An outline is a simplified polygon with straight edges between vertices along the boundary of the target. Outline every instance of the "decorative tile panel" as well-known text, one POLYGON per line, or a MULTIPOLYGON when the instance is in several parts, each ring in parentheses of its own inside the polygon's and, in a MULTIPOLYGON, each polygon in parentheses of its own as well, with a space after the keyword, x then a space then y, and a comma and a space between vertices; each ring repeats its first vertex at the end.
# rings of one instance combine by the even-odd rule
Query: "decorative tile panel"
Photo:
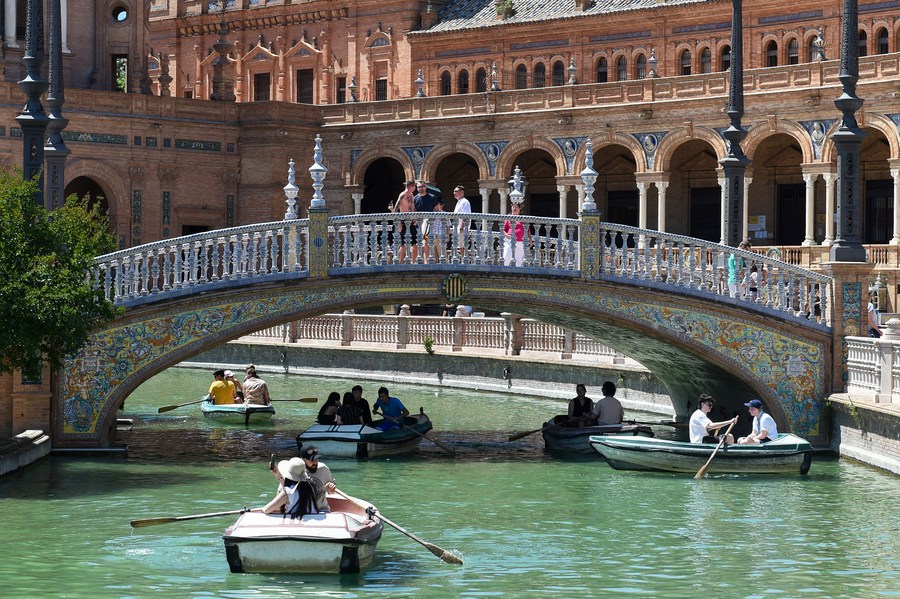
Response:
POLYGON ((559 146, 562 151, 566 161, 566 168, 567 174, 572 174, 575 156, 578 150, 588 137, 580 136, 576 137, 553 138, 553 141, 559 146))
POLYGON ((817 121, 800 121, 800 123, 808 133, 812 142, 814 157, 817 160, 821 158, 821 152, 827 136, 827 132, 835 121, 833 120, 819 120, 817 121))
POLYGON ((499 157, 504 149, 510 142, 508 141, 495 141, 491 142, 476 142, 476 145, 480 148, 487 160, 489 165, 490 176, 493 177, 496 175, 496 168, 499 157))

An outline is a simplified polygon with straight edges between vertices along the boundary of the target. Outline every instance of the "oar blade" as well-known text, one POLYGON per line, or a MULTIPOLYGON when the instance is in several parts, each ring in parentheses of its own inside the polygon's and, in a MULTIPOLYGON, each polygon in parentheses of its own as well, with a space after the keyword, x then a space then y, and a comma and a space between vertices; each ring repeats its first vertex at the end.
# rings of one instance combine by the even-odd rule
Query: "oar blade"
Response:
POLYGON ((177 517, 164 517, 160 518, 140 519, 132 520, 130 524, 132 528, 137 528, 161 524, 169 523, 177 521, 177 517))
POLYGON ((316 403, 319 399, 315 397, 303 397, 305 398, 300 398, 298 401, 302 403, 316 403))
POLYGON ((162 413, 170 411, 180 407, 179 405, 166 405, 168 406, 163 406, 158 409, 158 413, 162 413))

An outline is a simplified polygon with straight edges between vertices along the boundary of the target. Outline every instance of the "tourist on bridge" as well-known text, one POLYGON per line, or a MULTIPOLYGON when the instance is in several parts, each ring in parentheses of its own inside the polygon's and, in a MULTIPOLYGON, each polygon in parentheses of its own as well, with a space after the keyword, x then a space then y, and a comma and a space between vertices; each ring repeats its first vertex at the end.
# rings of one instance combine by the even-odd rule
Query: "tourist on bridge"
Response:
POLYGON ((271 402, 270 394, 265 381, 259 377, 254 365, 249 365, 245 371, 245 379, 243 384, 244 400, 246 404, 252 404, 269 405, 271 402))
MULTIPOLYGON (((712 410, 716 400, 706 393, 699 396, 699 403, 698 408, 691 416, 689 422, 689 434, 691 443, 719 443, 720 439, 718 432, 721 428, 729 425, 738 420, 737 416, 729 420, 718 422, 711 421, 708 415, 712 410)), ((734 440, 733 436, 729 433, 725 438, 725 442, 733 444, 734 440)))
POLYGON ((504 262, 506 266, 510 266, 514 259, 516 266, 521 266, 524 259, 524 247, 525 225, 521 222, 514 219, 521 214, 522 208, 521 203, 513 203, 511 206, 511 219, 506 220, 504 226, 504 262))
POLYGON ((409 415, 409 411, 405 407, 400 400, 395 397, 390 397, 387 387, 380 387, 378 391, 378 397, 371 412, 376 415, 380 409, 384 417, 384 422, 378 428, 385 431, 401 427, 401 420, 409 415))
POLYGON ((577 396, 569 401, 568 408, 568 419, 566 426, 582 427, 589 426, 591 419, 591 412, 594 405, 592 399, 586 396, 586 388, 584 384, 578 384, 576 387, 577 396))
MULTIPOLYGON (((428 263, 432 256, 437 263, 442 259, 448 240, 448 230, 450 227, 444 218, 436 217, 423 221, 423 229, 422 233, 427 245, 425 253, 425 263, 428 263)), ((434 205, 434 212, 439 213, 443 212, 444 203, 442 199, 436 198, 434 205)))
POLYGON ((621 424, 624 418, 624 409, 621 403, 615 396, 617 389, 614 383, 607 381, 602 385, 603 398, 596 402, 591 411, 591 420, 596 420, 598 424, 621 424))
POLYGON ((213 401, 214 405, 234 404, 235 391, 235 387, 233 383, 225 379, 226 370, 220 369, 213 372, 214 382, 210 385, 207 398, 213 401))
POLYGON ((758 399, 754 399, 749 402, 744 404, 753 418, 751 429, 751 433, 747 436, 738 439, 738 444, 754 444, 765 443, 776 439, 778 435, 777 426, 774 420, 768 413, 764 412, 762 402, 758 399))
MULTIPOLYGON (((731 253, 728 258, 728 278, 727 280, 730 298, 741 297, 743 294, 744 279, 746 267, 746 262, 744 258, 731 253)), ((745 240, 738 245, 738 249, 749 251, 751 247, 749 241, 745 240)))
MULTIPOLYGON (((418 252, 417 244, 418 230, 415 222, 401 222, 398 229, 399 239, 399 247, 397 259, 402 264, 406 258, 407 244, 412 245, 411 259, 415 264, 418 252)), ((401 213, 416 212, 414 201, 414 191, 416 187, 416 183, 411 180, 405 181, 405 190, 400 193, 395 203, 389 206, 390 213, 401 213)))
POLYGON ((325 403, 320 409, 316 419, 316 423, 326 425, 342 424, 341 422, 337 422, 337 416, 341 407, 340 394, 337 392, 331 392, 328 397, 325 403))
POLYGON ((869 301, 867 306, 868 330, 868 337, 877 338, 881 337, 882 334, 880 330, 880 313, 876 307, 877 299, 877 291, 871 290, 869 296, 869 301))
MULTIPOLYGON (((461 185, 457 185, 453 191, 453 195, 456 202, 454 209, 454 213, 459 214, 472 214, 471 204, 465 196, 465 188, 461 185)), ((458 221, 459 245, 460 252, 464 255, 467 248, 467 233, 469 226, 468 220, 460 217, 458 221)))

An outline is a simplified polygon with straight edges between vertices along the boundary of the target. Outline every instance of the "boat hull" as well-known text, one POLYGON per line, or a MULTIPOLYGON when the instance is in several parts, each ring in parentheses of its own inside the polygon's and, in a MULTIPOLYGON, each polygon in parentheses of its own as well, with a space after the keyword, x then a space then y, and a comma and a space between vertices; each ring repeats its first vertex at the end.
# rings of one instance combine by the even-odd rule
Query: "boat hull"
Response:
MULTIPOLYGON (((612 468, 620 470, 651 470, 684 473, 696 473, 709 459, 715 449, 716 444, 697 444, 659 439, 645 439, 617 437, 592 437, 589 444, 603 456, 612 468)), ((811 465, 812 447, 808 442, 792 434, 784 434, 774 441, 759 445, 741 445, 733 444, 722 446, 707 469, 707 473, 761 474, 806 473, 811 465)))
MULTIPOLYGON (((609 435, 637 436, 654 437, 651 427, 632 424, 620 424, 618 425, 599 425, 587 427, 565 427, 559 426, 547 429, 542 432, 546 450, 561 451, 583 454, 592 454, 596 453, 589 443, 590 436, 609 435)), ((545 427, 554 423, 551 421, 544 424, 545 427)))
POLYGON ((304 516, 300 519, 290 519, 278 514, 245 513, 223 535, 227 561, 231 571, 237 573, 345 573, 358 572, 372 561, 375 549, 383 531, 383 523, 378 517, 371 518, 360 509, 339 497, 329 495, 329 502, 334 510, 349 510, 304 516))
MULTIPOLYGON (((316 445, 323 456, 334 457, 364 458, 397 455, 414 451, 426 433, 432 429, 432 423, 425 414, 417 414, 404 419, 406 427, 385 432, 371 426, 361 425, 325 425, 315 424, 296 436, 298 445, 316 445)), ((377 426, 379 421, 372 423, 377 426)))
POLYGON ((274 406, 268 405, 244 404, 224 404, 216 405, 206 401, 200 404, 201 410, 205 418, 223 423, 238 424, 250 424, 266 422, 270 421, 275 414, 274 406))

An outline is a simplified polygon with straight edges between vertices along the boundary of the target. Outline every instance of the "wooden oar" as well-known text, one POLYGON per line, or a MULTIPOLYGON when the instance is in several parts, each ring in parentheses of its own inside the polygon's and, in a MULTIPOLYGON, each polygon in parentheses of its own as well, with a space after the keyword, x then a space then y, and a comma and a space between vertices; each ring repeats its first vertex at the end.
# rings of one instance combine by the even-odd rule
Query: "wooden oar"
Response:
POLYGON ((175 405, 169 405, 158 408, 158 413, 162 413, 173 410, 177 408, 200 403, 207 400, 207 397, 200 398, 201 399, 181 404, 175 405))
POLYGON ((293 399, 270 399, 270 402, 292 402, 311 403, 315 403, 319 400, 315 397, 303 397, 305 398, 293 399))
POLYGON ((525 432, 515 434, 508 437, 508 441, 515 441, 539 432, 542 432, 549 429, 560 425, 554 423, 553 424, 547 425, 541 428, 525 432))
MULTIPOLYGON (((249 511, 254 511, 247 508, 242 509, 220 512, 184 516, 172 517, 164 517, 144 519, 131 520, 130 525, 134 528, 184 521, 222 516, 240 514, 249 511)), ((259 508, 253 508, 258 510, 259 508)))
POLYGON ((428 440, 440 448, 446 451, 452 455, 456 455, 456 450, 433 438, 428 436, 403 423, 400 419, 391 418, 382 414, 383 418, 395 422, 405 429, 406 429, 428 440))
POLYGON ((738 420, 734 418, 724 434, 720 436, 720 440, 718 444, 708 460, 697 473, 694 478, 697 479, 703 479, 710 464, 725 441, 733 427, 738 420))
MULTIPOLYGON (((463 561, 460 557, 424 540, 409 532, 387 518, 379 510, 375 513, 381 520, 406 536, 427 548, 432 554, 438 557, 448 564, 463 565, 463 561)), ((347 495, 335 487, 334 492, 343 497, 355 505, 365 510, 370 507, 361 503, 354 498, 347 495)))

